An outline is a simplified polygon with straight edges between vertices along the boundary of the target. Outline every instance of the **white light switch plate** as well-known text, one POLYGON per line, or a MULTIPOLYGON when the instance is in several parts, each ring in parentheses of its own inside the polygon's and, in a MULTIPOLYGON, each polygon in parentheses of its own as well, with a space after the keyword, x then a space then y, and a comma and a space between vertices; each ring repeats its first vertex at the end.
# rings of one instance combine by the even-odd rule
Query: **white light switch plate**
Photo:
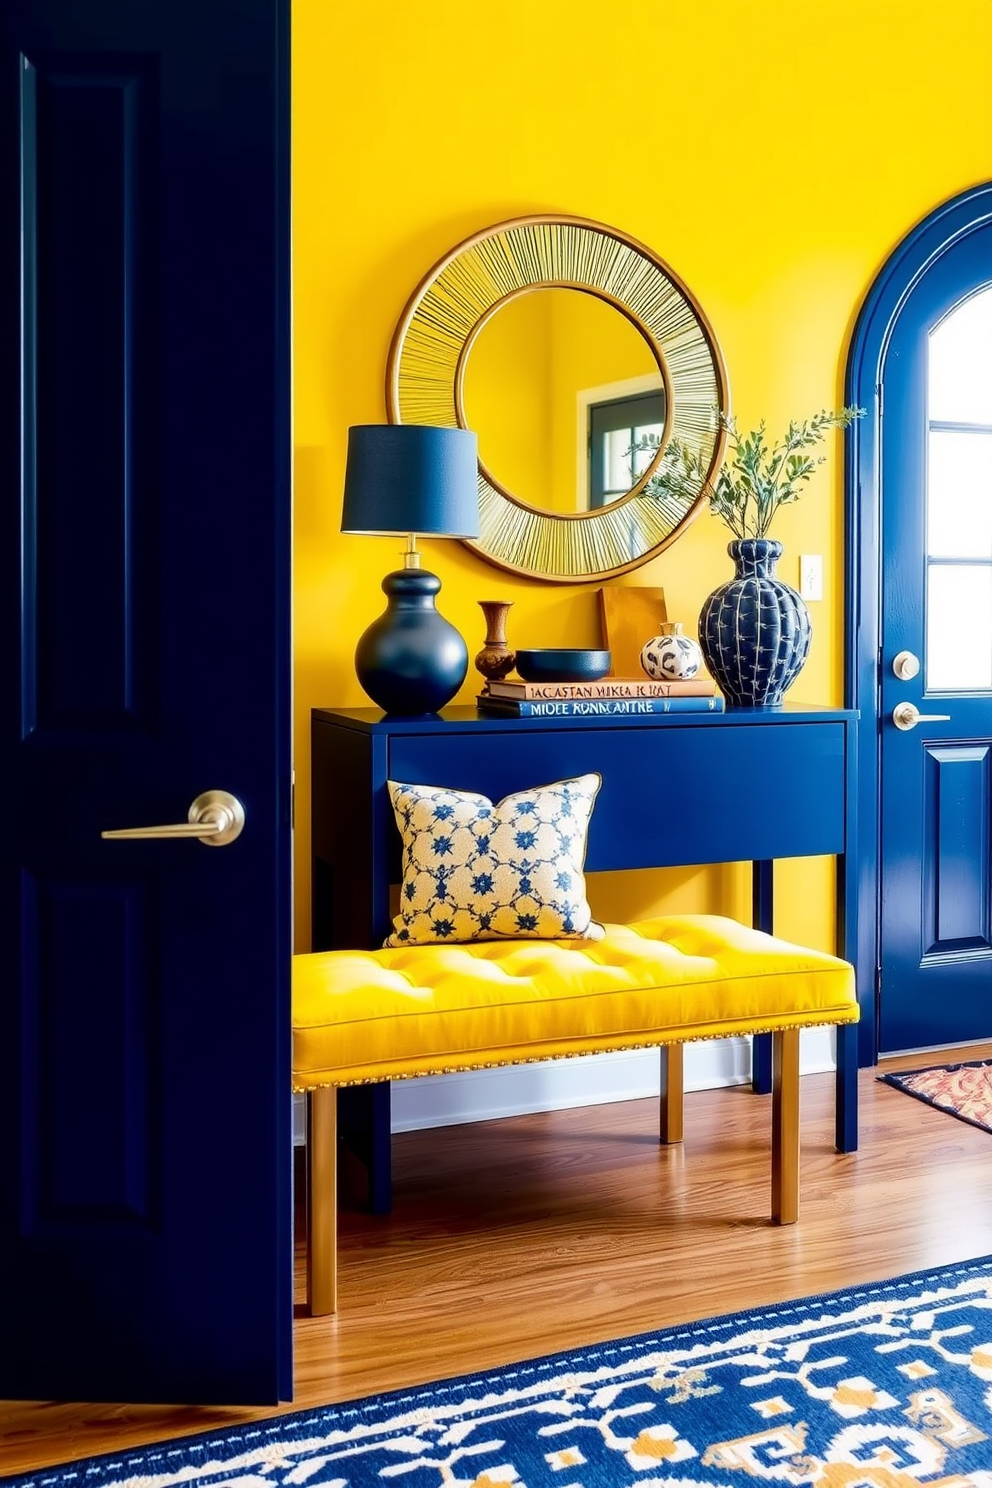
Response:
POLYGON ((800 572, 799 592, 801 597, 806 600, 821 600, 823 591, 822 566, 822 555, 801 555, 799 560, 800 572))

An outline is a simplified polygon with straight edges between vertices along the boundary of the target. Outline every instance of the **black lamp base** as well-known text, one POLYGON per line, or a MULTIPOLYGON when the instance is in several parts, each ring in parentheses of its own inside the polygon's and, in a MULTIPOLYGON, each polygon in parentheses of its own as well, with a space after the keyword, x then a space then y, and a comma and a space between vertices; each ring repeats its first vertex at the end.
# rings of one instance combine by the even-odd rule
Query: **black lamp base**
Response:
POLYGON ((389 573, 380 585, 388 598, 387 608, 364 633, 358 643, 355 660, 357 676, 365 692, 387 713, 411 716, 435 713, 453 697, 466 677, 468 665, 468 650, 458 631, 435 610, 435 597, 442 585, 436 575, 426 570, 411 567, 389 573))

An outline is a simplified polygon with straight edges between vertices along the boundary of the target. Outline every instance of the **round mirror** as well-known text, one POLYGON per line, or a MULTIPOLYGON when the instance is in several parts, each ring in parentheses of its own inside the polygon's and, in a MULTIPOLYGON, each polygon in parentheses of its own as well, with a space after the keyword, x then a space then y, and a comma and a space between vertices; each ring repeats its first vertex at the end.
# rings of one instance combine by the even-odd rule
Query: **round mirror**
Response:
POLYGON ((679 278, 651 251, 620 232, 580 217, 539 216, 515 219, 475 234, 444 257, 416 288, 393 337, 387 371, 387 408, 390 421, 474 428, 480 438, 480 537, 468 544, 498 567, 536 578, 563 583, 606 578, 637 567, 672 542, 698 512, 722 457, 725 439, 720 416, 729 412, 726 372, 717 344, 703 313, 679 278), (673 495, 659 474, 667 442, 675 436, 697 456, 699 483, 673 495))
POLYGON ((503 300, 477 330, 466 353, 456 400, 459 422, 478 433, 480 463, 488 479, 538 510, 565 515, 596 510, 628 494, 655 461, 664 436, 666 400, 662 367, 651 344, 617 307, 595 295, 565 288, 538 288, 503 300))

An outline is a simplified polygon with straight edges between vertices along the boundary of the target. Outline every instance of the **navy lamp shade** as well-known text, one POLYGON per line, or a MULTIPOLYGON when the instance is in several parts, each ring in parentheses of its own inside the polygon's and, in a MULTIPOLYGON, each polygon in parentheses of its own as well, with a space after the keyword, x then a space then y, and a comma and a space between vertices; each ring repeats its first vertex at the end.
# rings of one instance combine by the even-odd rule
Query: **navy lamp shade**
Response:
POLYGON ((387 609, 363 634, 356 649, 356 671, 363 689, 388 714, 419 715, 435 713, 454 696, 467 674, 468 654, 464 639, 435 609, 435 597, 441 586, 437 576, 421 568, 416 535, 468 538, 479 537, 477 437, 469 430, 419 425, 389 424, 352 426, 349 432, 342 528, 345 533, 407 536, 403 569, 387 574, 381 586, 387 597, 387 609))

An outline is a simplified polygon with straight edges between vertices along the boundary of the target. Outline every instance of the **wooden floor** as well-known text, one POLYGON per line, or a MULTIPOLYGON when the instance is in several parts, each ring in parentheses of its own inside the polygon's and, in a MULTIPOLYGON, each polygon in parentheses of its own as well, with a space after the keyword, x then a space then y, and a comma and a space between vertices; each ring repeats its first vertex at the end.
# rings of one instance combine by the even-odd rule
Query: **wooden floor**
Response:
MULTIPOLYGON (((296 1409, 335 1402, 747 1307, 761 1305, 992 1252, 992 1137, 881 1084, 862 1070, 861 1149, 845 1157, 834 1153, 832 1077, 804 1077, 800 1224, 780 1229, 769 1224, 769 1098, 753 1097, 745 1087, 687 1095, 685 1147, 659 1148, 654 1101, 638 1101, 402 1135, 394 1138, 395 1206, 392 1216, 377 1220, 360 1211, 355 1181, 341 1218, 341 1298, 337 1317, 312 1320, 303 1315, 302 1247, 297 1248, 296 1409)), ((35 1403, 0 1405, 0 1476, 277 1413, 273 1410, 35 1403)), ((918 1057, 888 1063, 887 1068, 937 1062, 918 1057)), ((955 1057, 989 1056, 987 1049, 955 1052, 955 1057)))

